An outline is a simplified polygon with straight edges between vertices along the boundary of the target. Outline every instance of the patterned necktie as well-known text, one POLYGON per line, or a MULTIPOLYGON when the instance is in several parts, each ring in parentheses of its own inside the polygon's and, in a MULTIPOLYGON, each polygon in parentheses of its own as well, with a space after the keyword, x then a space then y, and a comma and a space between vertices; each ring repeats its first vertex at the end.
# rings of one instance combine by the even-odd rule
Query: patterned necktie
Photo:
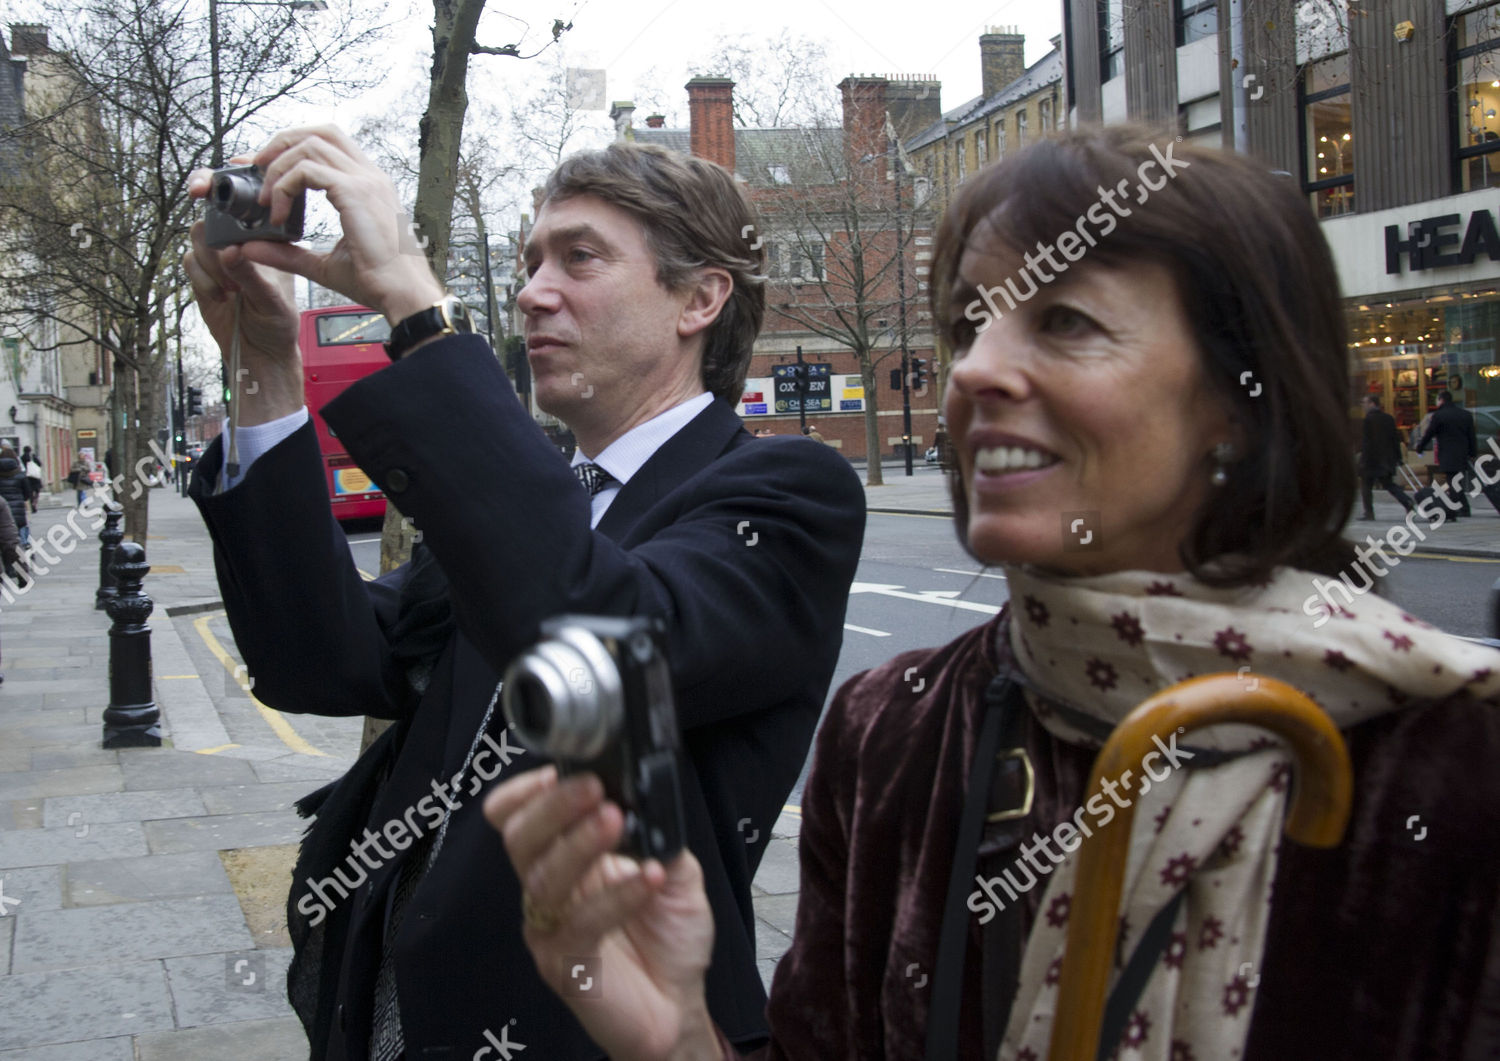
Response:
POLYGON ((590 462, 585 462, 573 466, 574 473, 593 499, 607 485, 619 483, 610 473, 597 465, 590 462))

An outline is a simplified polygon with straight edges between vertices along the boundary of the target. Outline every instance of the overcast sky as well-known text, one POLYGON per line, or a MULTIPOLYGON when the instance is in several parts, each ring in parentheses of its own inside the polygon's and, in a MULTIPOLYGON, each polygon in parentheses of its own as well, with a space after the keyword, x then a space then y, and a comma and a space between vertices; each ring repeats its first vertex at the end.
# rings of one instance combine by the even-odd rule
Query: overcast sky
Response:
MULTIPOLYGON (((698 70, 694 64, 710 52, 717 37, 725 33, 772 39, 784 28, 826 43, 834 81, 847 74, 916 74, 940 77, 945 110, 978 94, 981 80, 977 39, 987 26, 1014 26, 1026 35, 1026 60, 1029 65, 1047 53, 1049 38, 1060 31, 1061 3, 1009 0, 995 4, 933 0, 918 4, 888 0, 758 0, 746 5, 709 4, 699 0, 560 0, 553 4, 492 0, 481 24, 481 43, 511 43, 530 25, 525 39, 533 48, 547 41, 553 17, 571 19, 574 27, 563 38, 567 66, 605 69, 607 100, 634 99, 641 76, 652 70, 664 85, 681 85, 698 70)), ((395 93, 422 92, 430 58, 431 6, 414 1, 390 5, 393 13, 410 10, 401 38, 422 49, 421 56, 393 63, 392 80, 368 97, 343 104, 337 112, 340 123, 352 125, 395 93)), ((471 68, 470 94, 501 93, 536 75, 526 64, 503 58, 475 56, 471 68)))

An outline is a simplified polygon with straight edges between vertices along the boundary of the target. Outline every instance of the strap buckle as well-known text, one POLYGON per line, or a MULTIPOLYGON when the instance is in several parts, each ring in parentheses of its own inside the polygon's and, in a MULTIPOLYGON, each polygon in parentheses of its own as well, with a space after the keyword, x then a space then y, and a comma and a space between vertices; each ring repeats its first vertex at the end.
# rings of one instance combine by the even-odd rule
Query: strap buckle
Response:
POLYGON ((1014 759, 1020 762, 1025 777, 1023 798, 1021 807, 989 812, 984 820, 990 824, 1028 817, 1034 804, 1035 784, 1035 774, 1033 766, 1026 750, 1023 746, 999 751, 996 756, 997 762, 1002 765, 1008 760, 1014 759))

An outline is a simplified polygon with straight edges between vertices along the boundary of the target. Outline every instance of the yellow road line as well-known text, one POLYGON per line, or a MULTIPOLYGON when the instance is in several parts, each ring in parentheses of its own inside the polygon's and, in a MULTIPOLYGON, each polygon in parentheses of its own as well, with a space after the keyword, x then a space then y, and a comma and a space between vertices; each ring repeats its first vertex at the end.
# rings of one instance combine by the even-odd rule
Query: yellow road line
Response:
POLYGON ((157 680, 168 680, 191 679, 195 679, 200 676, 196 674, 187 674, 183 675, 156 675, 157 680))
POLYGON ((800 806, 794 805, 784 805, 783 810, 784 813, 788 813, 800 817, 802 813, 800 806))
MULTIPOLYGON (((253 694, 249 693, 250 699, 270 727, 282 742, 295 752, 326 758, 327 754, 315 748, 297 733, 282 714, 259 701, 253 694)), ((243 668, 234 661, 208 627, 214 617, 223 612, 206 614, 192 623, 209 649, 233 677, 243 668)))
POLYGON ((212 755, 230 749, 239 747, 241 746, 235 743, 231 743, 211 748, 195 750, 197 754, 212 755))
POLYGON ((375 581, 375 576, 367 572, 362 569, 356 568, 358 574, 366 581, 375 581))
POLYGON ((1490 564, 1500 563, 1500 559, 1485 557, 1480 557, 1439 553, 1416 550, 1410 555, 1414 558, 1437 560, 1444 560, 1455 562, 1490 564))

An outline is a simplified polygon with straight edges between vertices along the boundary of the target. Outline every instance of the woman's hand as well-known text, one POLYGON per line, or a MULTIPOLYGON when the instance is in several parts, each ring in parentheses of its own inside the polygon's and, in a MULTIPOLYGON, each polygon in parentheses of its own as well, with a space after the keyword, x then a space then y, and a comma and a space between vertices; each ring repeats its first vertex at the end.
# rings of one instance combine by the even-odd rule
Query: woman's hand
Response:
POLYGON ((654 859, 644 863, 613 853, 624 829, 621 809, 604 799, 602 784, 591 774, 560 780, 551 766, 510 779, 488 795, 484 814, 502 836, 525 893, 530 913, 523 934, 543 980, 567 1003, 591 1037, 617 1061, 720 1058, 704 997, 704 975, 710 961, 714 927, 698 861, 686 850, 666 868, 654 859), (580 989, 588 976, 596 982, 588 994, 580 989))

